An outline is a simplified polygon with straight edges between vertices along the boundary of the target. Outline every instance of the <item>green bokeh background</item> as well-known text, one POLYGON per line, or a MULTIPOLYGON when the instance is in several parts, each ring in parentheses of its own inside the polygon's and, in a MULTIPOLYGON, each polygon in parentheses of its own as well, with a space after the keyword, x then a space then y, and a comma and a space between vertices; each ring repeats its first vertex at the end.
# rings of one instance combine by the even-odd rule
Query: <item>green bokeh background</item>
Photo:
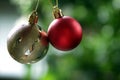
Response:
MULTIPOLYGON (((59 0, 59 6, 62 10, 64 14, 64 15, 73 17, 74 18, 81 24, 83 31, 83 37, 81 42, 79 46, 73 50, 72 51, 64 52, 59 51, 54 49, 50 44, 50 47, 47 56, 48 71, 46 75, 38 78, 40 80, 120 80, 120 25, 119 27, 120 21, 120 0, 59 0)), ((50 2, 50 0, 40 0, 38 10, 37 10, 39 14, 39 23, 43 29, 47 31, 49 25, 52 21, 53 19, 52 10, 52 6, 50 2)), ((34 9, 36 5, 37 0, 11 0, 12 4, 16 6, 19 13, 24 16, 25 15, 29 15, 34 9)), ((32 66, 28 65, 27 64, 28 75, 27 73, 25 79, 27 80, 27 79, 31 80, 31 78, 29 74, 32 66)), ((51 0, 54 4, 55 0, 51 0)))

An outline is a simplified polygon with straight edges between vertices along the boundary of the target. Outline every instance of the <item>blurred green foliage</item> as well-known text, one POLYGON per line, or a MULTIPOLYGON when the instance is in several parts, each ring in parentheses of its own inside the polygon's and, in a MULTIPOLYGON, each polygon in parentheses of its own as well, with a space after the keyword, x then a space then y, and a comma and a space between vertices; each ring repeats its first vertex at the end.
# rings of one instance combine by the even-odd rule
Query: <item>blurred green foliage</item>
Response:
MULTIPOLYGON (((48 53, 47 60, 49 68, 48 73, 44 76, 41 78, 40 76, 40 80, 120 80, 120 25, 119 27, 120 21, 120 0, 63 0, 59 0, 59 6, 63 11, 64 14, 72 17, 79 21, 83 29, 83 38, 80 45, 75 49, 71 51, 62 53, 59 53, 59 51, 54 50, 50 46, 50 49, 48 53)), ((53 20, 52 15, 52 5, 50 4, 50 0, 40 0, 40 4, 38 9, 39 17, 39 24, 41 24, 46 31, 49 25, 52 21, 53 20)), ((13 3, 17 5, 18 9, 18 11, 20 11, 22 15, 27 15, 34 9, 36 4, 36 0, 26 0, 28 1, 22 0, 11 0, 13 3)))

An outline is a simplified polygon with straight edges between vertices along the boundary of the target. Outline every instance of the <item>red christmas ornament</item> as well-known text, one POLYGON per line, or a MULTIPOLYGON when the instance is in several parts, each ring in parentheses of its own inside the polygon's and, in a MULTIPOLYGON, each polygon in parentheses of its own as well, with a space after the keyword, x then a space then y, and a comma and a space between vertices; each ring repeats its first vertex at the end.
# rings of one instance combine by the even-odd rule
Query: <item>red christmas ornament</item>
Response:
POLYGON ((68 16, 63 16, 63 15, 60 9, 56 6, 55 5, 53 13, 55 18, 51 24, 50 25, 48 29, 48 37, 51 44, 56 48, 60 50, 61 50, 65 51, 70 50, 78 46, 82 38, 82 29, 80 24, 74 19, 68 16))
POLYGON ((42 45, 46 46, 49 45, 48 37, 46 32, 44 31, 39 31, 39 33, 41 36, 40 37, 42 45))

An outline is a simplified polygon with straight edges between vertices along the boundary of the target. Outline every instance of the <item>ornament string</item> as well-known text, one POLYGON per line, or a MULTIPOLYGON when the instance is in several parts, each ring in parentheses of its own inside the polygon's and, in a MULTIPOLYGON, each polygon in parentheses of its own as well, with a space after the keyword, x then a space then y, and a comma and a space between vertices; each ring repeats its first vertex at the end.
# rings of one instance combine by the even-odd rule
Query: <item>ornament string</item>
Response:
POLYGON ((53 8, 54 7, 58 7, 58 0, 55 0, 55 2, 52 2, 52 0, 49 0, 49 1, 53 8))
POLYGON ((56 7, 58 7, 58 0, 56 0, 56 7))
POLYGON ((39 4, 39 0, 37 0, 37 4, 35 8, 35 11, 37 11, 39 4))
POLYGON ((37 0, 37 4, 35 8, 35 11, 37 11, 39 4, 39 0, 37 0))

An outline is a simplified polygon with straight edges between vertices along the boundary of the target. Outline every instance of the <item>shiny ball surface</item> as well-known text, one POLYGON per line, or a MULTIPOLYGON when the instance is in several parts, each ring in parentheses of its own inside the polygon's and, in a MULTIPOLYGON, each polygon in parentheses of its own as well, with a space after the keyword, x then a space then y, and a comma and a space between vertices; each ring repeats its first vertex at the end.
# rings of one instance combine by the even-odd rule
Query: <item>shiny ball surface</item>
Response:
POLYGON ((11 57, 15 59, 17 61, 21 63, 26 64, 34 63, 40 60, 47 54, 49 44, 48 46, 48 44, 44 44, 43 42, 48 43, 47 36, 48 35, 44 35, 40 33, 42 32, 38 29, 37 25, 32 25, 28 23, 29 24, 25 24, 18 26, 14 27, 11 31, 8 36, 7 43, 8 52, 10 53, 11 57), (44 38, 46 39, 43 39, 44 38))
POLYGON ((51 44, 57 49, 64 51, 72 50, 74 48, 78 46, 82 38, 82 29, 80 24, 74 19, 68 16, 63 16, 62 18, 58 18, 54 20, 53 21, 50 25, 48 29, 48 37, 51 44))

